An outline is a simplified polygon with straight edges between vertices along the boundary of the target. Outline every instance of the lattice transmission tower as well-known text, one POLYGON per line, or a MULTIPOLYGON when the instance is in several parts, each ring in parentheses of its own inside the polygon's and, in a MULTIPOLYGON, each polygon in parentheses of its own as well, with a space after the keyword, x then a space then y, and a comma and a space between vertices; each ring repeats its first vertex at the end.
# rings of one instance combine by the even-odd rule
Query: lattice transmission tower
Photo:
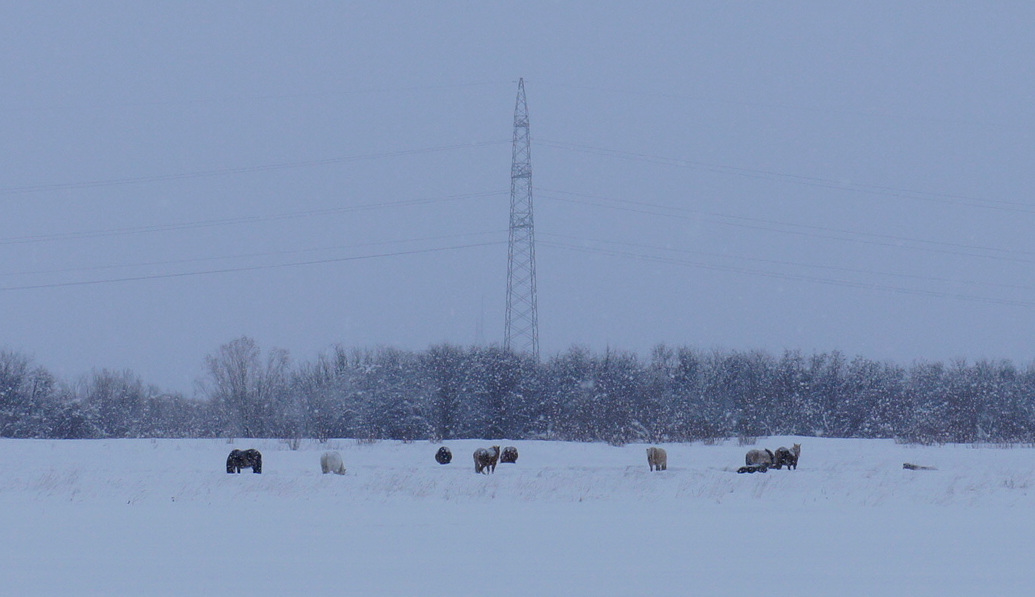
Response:
POLYGON ((504 348, 511 351, 531 354, 537 361, 539 356, 535 259, 529 121, 523 78, 519 80, 515 109, 512 157, 506 316, 504 348))

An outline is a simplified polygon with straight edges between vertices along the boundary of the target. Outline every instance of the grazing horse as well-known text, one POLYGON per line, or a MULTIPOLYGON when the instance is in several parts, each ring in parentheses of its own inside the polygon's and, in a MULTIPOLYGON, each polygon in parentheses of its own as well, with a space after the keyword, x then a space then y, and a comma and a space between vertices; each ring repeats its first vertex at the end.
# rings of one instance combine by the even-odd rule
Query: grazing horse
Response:
POLYGON ((646 449, 648 463, 650 471, 661 471, 667 469, 667 454, 664 449, 657 447, 650 447, 646 449))
POLYGON ((800 444, 794 443, 791 449, 784 447, 778 448, 775 453, 773 467, 780 470, 785 464, 789 470, 796 469, 800 452, 800 444))
POLYGON ((452 454, 448 447, 443 446, 438 449, 435 455, 435 459, 438 463, 442 465, 449 464, 452 458, 452 454))
POLYGON ((773 452, 767 449, 761 450, 757 449, 753 449, 748 451, 745 458, 745 464, 750 467, 751 466, 762 468, 763 466, 767 468, 774 465, 775 459, 773 452))
POLYGON ((500 457, 500 463, 516 463, 518 456, 518 452, 517 448, 512 446, 504 447, 500 457))
POLYGON ((335 451, 329 451, 322 454, 320 460, 322 472, 324 474, 331 472, 341 475, 345 475, 346 471, 342 458, 339 452, 335 451))
POLYGON ((239 450, 235 449, 230 452, 227 458, 226 465, 227 473, 240 473, 242 468, 251 468, 254 473, 262 473, 262 457, 260 452, 255 449, 239 450))
POLYGON ((491 451, 484 448, 478 448, 473 455, 476 473, 481 473, 485 474, 494 473, 495 467, 500 456, 500 446, 492 446, 491 451))

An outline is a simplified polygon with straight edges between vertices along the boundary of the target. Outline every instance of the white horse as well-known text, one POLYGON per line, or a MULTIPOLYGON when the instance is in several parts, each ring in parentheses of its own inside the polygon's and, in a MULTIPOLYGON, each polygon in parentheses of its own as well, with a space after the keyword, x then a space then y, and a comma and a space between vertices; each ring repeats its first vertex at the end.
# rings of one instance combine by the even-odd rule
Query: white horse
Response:
POLYGON ((646 449, 648 465, 651 471, 659 471, 667 469, 667 454, 664 449, 657 447, 650 447, 646 449))
POLYGON ((322 472, 325 474, 332 472, 336 474, 343 475, 347 472, 341 456, 339 452, 335 451, 329 451, 322 454, 320 459, 322 472))

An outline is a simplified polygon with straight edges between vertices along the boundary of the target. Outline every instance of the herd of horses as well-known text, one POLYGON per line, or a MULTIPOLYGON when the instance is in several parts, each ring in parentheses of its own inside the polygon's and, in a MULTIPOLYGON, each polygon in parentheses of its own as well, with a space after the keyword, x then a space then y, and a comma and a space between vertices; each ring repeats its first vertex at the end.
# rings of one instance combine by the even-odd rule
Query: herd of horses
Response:
MULTIPOLYGON (((475 472, 485 474, 494 473, 497 463, 516 463, 518 458, 517 447, 509 446, 502 449, 498 446, 493 446, 489 449, 479 447, 474 453, 475 472)), ((226 461, 226 472, 240 474, 242 469, 251 468, 253 473, 262 474, 262 455, 257 449, 240 450, 234 449, 229 454, 226 461)), ((333 473, 342 475, 346 473, 346 469, 340 453, 336 451, 329 451, 322 454, 320 459, 321 469, 324 474, 333 473)), ((435 460, 440 464, 449 464, 452 460, 452 454, 448 447, 441 446, 435 454, 435 460)))
MULTIPOLYGON (((745 466, 738 468, 737 473, 767 472, 769 468, 782 469, 785 465, 788 470, 796 469, 802 445, 795 443, 791 448, 779 447, 775 452, 768 449, 752 449, 745 455, 745 466)), ((509 446, 502 449, 497 445, 488 448, 477 448, 473 454, 476 474, 494 474, 497 463, 516 463, 518 458, 517 447, 509 446)), ((262 457, 260 451, 253 449, 241 450, 233 449, 227 457, 226 466, 227 473, 240 473, 243 468, 251 468, 253 473, 262 473, 262 457)), ((338 451, 328 451, 321 455, 321 469, 324 474, 331 473, 343 475, 346 471, 342 457, 338 451)), ((667 452, 661 447, 650 447, 646 449, 649 471, 667 471, 667 452)), ((452 453, 448 447, 442 445, 435 454, 435 461, 442 465, 449 464, 452 460, 452 453)))
POLYGON ((745 456, 745 466, 738 469, 738 473, 766 472, 770 468, 781 469, 784 465, 789 470, 797 468, 801 448, 800 444, 796 443, 790 448, 780 447, 774 452, 768 449, 752 449, 745 456))

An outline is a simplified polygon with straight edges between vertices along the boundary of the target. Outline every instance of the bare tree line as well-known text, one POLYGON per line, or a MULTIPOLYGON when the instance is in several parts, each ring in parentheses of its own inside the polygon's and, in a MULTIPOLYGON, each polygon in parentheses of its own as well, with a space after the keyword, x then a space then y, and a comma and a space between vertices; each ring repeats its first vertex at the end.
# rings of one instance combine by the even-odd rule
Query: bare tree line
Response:
POLYGON ((831 352, 806 355, 792 350, 777 356, 761 351, 702 350, 657 346, 647 358, 613 349, 598 354, 576 346, 542 363, 495 347, 433 346, 424 351, 336 348, 310 362, 292 363, 286 350, 262 350, 253 340, 244 336, 227 343, 205 358, 206 374, 193 398, 164 392, 129 371, 99 370, 74 383, 63 382, 22 354, 0 350, 0 436, 47 438, 151 437, 235 437, 400 439, 404 440, 474 438, 545 439, 612 442, 680 442, 771 435, 888 438, 917 442, 1035 442, 1035 364, 1020 369, 1008 361, 912 363, 909 367, 831 352))

